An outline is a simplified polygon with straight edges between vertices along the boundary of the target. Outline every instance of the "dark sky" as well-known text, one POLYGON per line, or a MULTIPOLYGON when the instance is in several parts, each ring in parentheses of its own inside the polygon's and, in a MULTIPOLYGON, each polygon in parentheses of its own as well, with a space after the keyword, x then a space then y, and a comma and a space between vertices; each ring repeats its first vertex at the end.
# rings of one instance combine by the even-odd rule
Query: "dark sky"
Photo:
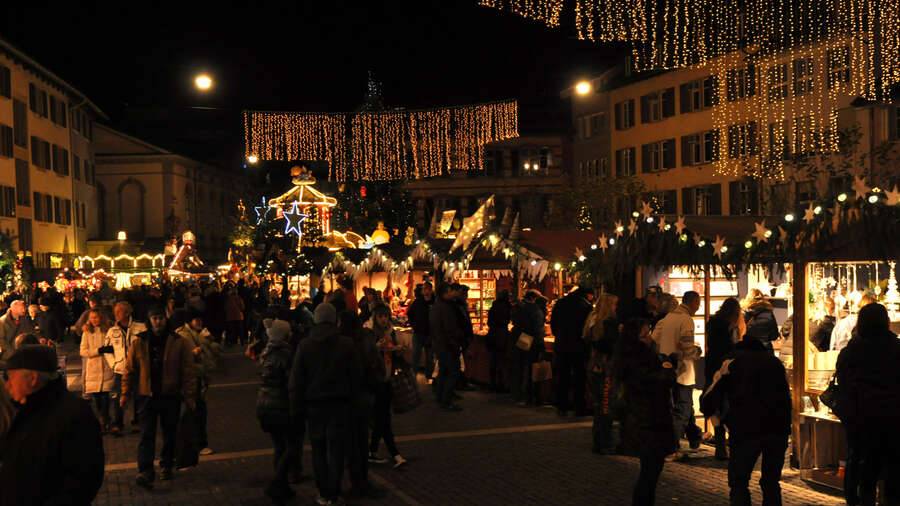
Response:
POLYGON ((20 2, 0 19, 0 35, 81 90, 111 116, 114 125, 155 142, 201 158, 225 159, 240 149, 239 111, 248 109, 348 112, 358 107, 365 95, 367 71, 372 70, 382 83, 386 105, 412 108, 449 105, 509 98, 520 99, 522 132, 563 129, 566 108, 558 96, 563 86, 606 67, 613 52, 510 14, 479 7, 476 0, 324 0, 272 2, 223 2, 201 5, 194 2, 146 2, 20 2), (192 89, 192 76, 201 69, 210 72, 218 82, 214 93, 204 97, 192 89), (216 107, 217 111, 198 111, 191 106, 216 107))

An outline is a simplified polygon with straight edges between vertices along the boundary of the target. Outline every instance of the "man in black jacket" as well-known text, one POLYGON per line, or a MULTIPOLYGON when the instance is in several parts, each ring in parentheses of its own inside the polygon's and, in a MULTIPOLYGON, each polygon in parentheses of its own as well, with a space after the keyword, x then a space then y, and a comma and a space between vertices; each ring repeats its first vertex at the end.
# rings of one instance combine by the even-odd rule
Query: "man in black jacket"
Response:
POLYGON ((308 337, 302 340, 294 360, 289 386, 291 415, 294 420, 302 420, 304 414, 307 421, 312 449, 312 457, 317 487, 320 495, 319 504, 338 504, 351 414, 351 402, 361 389, 364 367, 351 338, 341 334, 337 326, 337 314, 333 305, 324 302, 316 308, 314 315, 315 324, 308 337))
POLYGON ((574 390, 574 404, 576 416, 585 416, 585 396, 587 351, 583 335, 584 323, 592 311, 593 289, 580 287, 558 301, 553 309, 551 317, 551 329, 555 338, 554 353, 558 378, 556 395, 557 409, 560 416, 565 416, 569 408, 569 392, 574 390), (574 388, 570 385, 574 375, 574 388))
POLYGON ((785 370, 780 360, 772 355, 765 344, 749 335, 737 347, 732 359, 726 360, 701 400, 702 411, 708 415, 716 413, 722 405, 723 398, 727 399, 729 407, 724 420, 730 435, 730 456, 728 474, 731 502, 733 506, 750 506, 749 481, 757 459, 762 455, 761 476, 760 482, 764 504, 781 505, 780 479, 791 428, 791 398, 785 370))
POLYGON ((410 305, 407 311, 407 317, 413 329, 413 351, 412 355, 413 367, 418 371, 424 372, 426 379, 430 382, 434 369, 434 355, 432 349, 430 334, 429 315, 431 306, 434 302, 434 292, 431 283, 427 281, 415 288, 415 299, 410 305), (425 354, 425 361, 424 368, 420 367, 420 361, 423 350, 425 354))
POLYGON ((64 380, 59 375, 57 357, 53 348, 37 345, 26 345, 17 350, 9 359, 6 387, 10 395, 20 408, 6 437, 0 456, 0 506, 50 505, 59 504, 87 505, 91 503, 102 484, 104 472, 104 453, 99 424, 88 403, 67 391, 64 380))
POLYGON ((429 322, 434 352, 438 355, 439 365, 439 375, 435 385, 437 399, 442 408, 449 411, 459 411, 462 409, 454 401, 454 390, 460 374, 460 356, 465 336, 465 332, 461 324, 462 318, 456 301, 456 293, 449 284, 439 285, 437 299, 430 309, 429 322))

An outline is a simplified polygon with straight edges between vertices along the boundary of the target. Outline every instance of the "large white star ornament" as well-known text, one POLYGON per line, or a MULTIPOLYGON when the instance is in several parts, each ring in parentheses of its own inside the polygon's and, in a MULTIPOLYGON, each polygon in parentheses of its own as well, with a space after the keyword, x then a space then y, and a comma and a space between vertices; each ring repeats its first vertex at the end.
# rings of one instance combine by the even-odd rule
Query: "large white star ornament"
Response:
POLYGON ((641 213, 643 216, 645 220, 651 216, 652 214, 652 209, 649 203, 645 201, 642 201, 642 208, 641 213))
POLYGON ((765 219, 764 221, 755 224, 755 230, 752 235, 757 241, 759 243, 767 242, 768 239, 771 235, 771 231, 766 228, 765 223, 765 219))
POLYGON ((727 250, 725 244, 725 239, 718 235, 716 235, 716 239, 713 246, 714 250, 714 254, 721 259, 723 253, 727 250))
POLYGON ((295 233, 299 236, 302 236, 301 224, 309 217, 298 209, 298 203, 294 201, 290 212, 282 212, 286 222, 285 234, 295 233))
POLYGON ((257 226, 265 222, 267 218, 269 212, 271 208, 266 201, 266 197, 261 197, 261 206, 255 206, 254 209, 256 213, 257 217, 257 226))

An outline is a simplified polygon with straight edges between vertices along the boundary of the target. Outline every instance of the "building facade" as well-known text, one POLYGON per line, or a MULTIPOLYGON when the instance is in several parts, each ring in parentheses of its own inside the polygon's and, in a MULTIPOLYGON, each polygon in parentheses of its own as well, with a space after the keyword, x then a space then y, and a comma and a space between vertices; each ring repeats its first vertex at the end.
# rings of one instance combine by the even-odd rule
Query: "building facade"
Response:
POLYGON ((79 91, 8 43, 0 39, 0 231, 14 238, 15 250, 31 252, 37 268, 58 268, 70 265, 74 257, 85 252, 87 240, 97 229, 94 182, 93 124, 96 120, 105 118, 104 114, 79 91))
POLYGON ((591 92, 579 96, 572 87, 562 93, 571 98, 573 123, 572 170, 576 184, 602 185, 611 179, 629 177, 639 180, 643 188, 639 198, 623 198, 615 213, 620 217, 629 214, 642 199, 652 203, 658 212, 675 215, 755 215, 784 213, 835 190, 849 190, 853 175, 866 171, 874 183, 896 177, 900 155, 898 107, 890 104, 868 103, 840 86, 856 78, 849 47, 832 40, 821 47, 800 48, 776 56, 763 67, 753 55, 727 55, 727 66, 720 62, 702 67, 632 75, 621 65, 591 79, 591 92), (854 138, 853 156, 834 153, 840 138, 854 138), (816 110, 833 110, 826 126, 815 126, 816 110), (865 156, 885 151, 886 157, 865 156))
POLYGON ((159 244, 188 230, 194 232, 199 253, 206 261, 223 260, 228 250, 229 218, 237 214, 237 205, 242 190, 241 177, 212 166, 166 150, 102 125, 95 127, 96 172, 99 216, 97 243, 102 245, 116 240, 120 232, 125 232, 128 240, 159 244))
POLYGON ((405 186, 417 208, 417 225, 420 230, 426 230, 434 213, 446 210, 455 210, 464 217, 471 216, 490 195, 495 195, 495 208, 497 216, 503 216, 508 207, 519 214, 521 228, 544 228, 548 226, 555 200, 568 186, 567 176, 563 173, 563 136, 523 136, 517 138, 491 143, 485 146, 483 170, 455 171, 445 176, 410 181, 405 186))

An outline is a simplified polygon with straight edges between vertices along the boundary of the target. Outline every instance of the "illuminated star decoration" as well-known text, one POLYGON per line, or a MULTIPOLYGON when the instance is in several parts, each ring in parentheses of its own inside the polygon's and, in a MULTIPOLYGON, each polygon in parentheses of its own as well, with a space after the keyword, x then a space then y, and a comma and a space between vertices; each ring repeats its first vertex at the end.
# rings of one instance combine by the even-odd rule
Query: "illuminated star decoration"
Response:
POLYGON ((605 233, 603 233, 599 238, 599 247, 605 252, 609 245, 608 239, 605 233))
POLYGON ((893 206, 900 205, 900 191, 898 191, 897 185, 894 185, 892 190, 885 192, 888 206, 893 206))
POLYGON ((694 233, 693 236, 693 241, 698 247, 703 240, 699 233, 694 233))
POLYGON ((679 216, 675 224, 676 231, 679 236, 683 233, 683 231, 686 227, 685 220, 684 216, 679 216))
POLYGON ((725 245, 725 239, 718 235, 716 237, 713 247, 715 255, 721 259, 722 255, 727 249, 725 245))
POLYGON ((615 233, 617 238, 621 238, 624 228, 622 223, 621 220, 619 220, 615 222, 615 233))
POLYGON ((652 214, 652 209, 649 203, 645 201, 642 201, 642 208, 641 213, 643 216, 645 220, 651 216, 652 214))
POLYGON ((854 179, 853 188, 857 199, 865 199, 870 188, 866 183, 863 177, 856 176, 854 179))
POLYGON ((665 216, 662 216, 658 225, 658 228, 660 232, 665 232, 666 226, 666 220, 665 216))
POLYGON ((814 222, 815 216, 815 211, 812 203, 810 203, 808 208, 805 210, 803 219, 807 224, 808 225, 812 223, 813 220, 814 222))
POLYGON ((261 206, 255 206, 254 209, 256 213, 257 217, 257 226, 265 222, 267 218, 269 212, 271 208, 266 201, 266 197, 261 197, 261 206))
POLYGON ((628 229, 631 236, 635 235, 637 229, 637 225, 636 221, 632 219, 629 223, 628 229))
POLYGON ((286 222, 285 234, 296 233, 298 237, 302 237, 301 225, 309 216, 299 211, 298 202, 294 201, 290 212, 282 212, 286 222))
POLYGON ((759 243, 767 242, 769 236, 771 235, 771 231, 766 228, 765 223, 765 219, 764 221, 755 224, 755 230, 752 235, 757 241, 759 243))

